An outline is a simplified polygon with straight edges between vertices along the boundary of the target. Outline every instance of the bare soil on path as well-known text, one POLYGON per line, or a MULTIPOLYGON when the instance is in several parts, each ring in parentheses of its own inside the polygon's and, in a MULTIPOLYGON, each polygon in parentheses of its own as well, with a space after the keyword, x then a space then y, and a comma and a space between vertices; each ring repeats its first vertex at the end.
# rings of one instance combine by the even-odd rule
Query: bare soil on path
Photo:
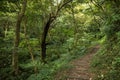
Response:
POLYGON ((91 48, 90 48, 88 52, 89 53, 80 58, 74 60, 69 63, 73 66, 73 67, 67 70, 63 71, 62 71, 57 75, 55 80, 93 80, 94 75, 90 70, 90 66, 91 60, 96 52, 98 51, 99 47, 100 46, 95 46, 91 48))

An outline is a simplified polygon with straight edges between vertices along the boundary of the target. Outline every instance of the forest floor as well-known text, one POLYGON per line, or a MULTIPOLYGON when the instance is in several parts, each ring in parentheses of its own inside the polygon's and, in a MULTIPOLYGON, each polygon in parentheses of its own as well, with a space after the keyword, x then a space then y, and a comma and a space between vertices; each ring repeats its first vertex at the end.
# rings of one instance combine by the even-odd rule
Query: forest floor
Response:
POLYGON ((58 72, 60 73, 56 75, 56 79, 54 80, 93 80, 94 75, 91 71, 90 69, 90 65, 91 61, 95 54, 99 49, 99 46, 95 46, 89 49, 87 54, 80 58, 78 58, 74 60, 73 59, 70 63, 70 65, 74 66, 72 68, 65 70, 64 70, 60 72, 58 72))

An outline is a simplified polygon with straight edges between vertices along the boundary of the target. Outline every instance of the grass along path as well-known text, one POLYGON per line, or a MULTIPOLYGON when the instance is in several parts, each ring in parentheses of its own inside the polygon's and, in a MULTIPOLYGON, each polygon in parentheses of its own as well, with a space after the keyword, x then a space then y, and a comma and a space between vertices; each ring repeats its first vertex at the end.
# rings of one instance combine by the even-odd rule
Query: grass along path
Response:
POLYGON ((58 73, 55 80, 93 80, 93 76, 95 76, 91 73, 90 68, 90 64, 91 60, 96 52, 98 51, 99 47, 100 46, 96 46, 92 48, 91 48, 88 53, 89 54, 87 54, 80 58, 74 60, 69 63, 73 66, 73 67, 67 70, 59 72, 59 75, 58 73))

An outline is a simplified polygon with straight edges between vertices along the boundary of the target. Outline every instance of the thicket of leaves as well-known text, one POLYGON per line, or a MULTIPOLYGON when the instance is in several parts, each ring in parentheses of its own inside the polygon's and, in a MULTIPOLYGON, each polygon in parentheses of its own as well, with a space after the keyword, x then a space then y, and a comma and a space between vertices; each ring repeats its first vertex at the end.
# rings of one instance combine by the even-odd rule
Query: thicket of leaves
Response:
MULTIPOLYGON (((46 61, 47 59, 47 64, 43 64, 41 58, 41 47, 40 49, 41 41, 41 36, 43 31, 43 27, 52 11, 53 15, 56 8, 57 10, 57 6, 54 6, 58 3, 54 3, 57 1, 52 0, 52 2, 48 0, 35 0, 31 1, 31 0, 27 2, 27 9, 21 24, 20 39, 20 43, 18 49, 18 53, 19 59, 18 57, 19 65, 19 75, 15 76, 12 71, 12 56, 14 47, 15 29, 16 22, 18 13, 20 11, 22 4, 22 0, 18 1, 14 0, 2 0, 0 3, 1 4, 0 13, 1 18, 0 21, 0 55, 1 53, 0 60, 0 80, 45 80, 43 79, 50 80, 54 80, 54 75, 63 69, 70 68, 70 65, 68 65, 69 61, 85 54, 88 46, 89 46, 90 42, 86 36, 90 36, 83 32, 84 28, 85 27, 82 27, 85 23, 79 19, 83 19, 88 25, 86 18, 90 19, 88 18, 90 17, 83 15, 82 17, 84 18, 80 18, 78 15, 82 15, 83 14, 80 10, 79 12, 79 7, 76 2, 70 3, 63 8, 60 12, 58 17, 51 26, 50 30, 49 30, 46 42, 47 47, 47 54, 46 61), (30 52, 31 53, 32 53, 35 59, 33 63, 30 52), (73 8, 75 12, 73 14, 72 12, 72 8, 73 8), (34 68, 38 69, 35 73, 34 68), (75 15, 76 15, 73 20, 73 16, 75 15), (77 5, 78 9, 75 9, 77 5), (75 29, 77 26, 77 32, 75 29), (26 33, 25 30, 25 26, 26 28, 26 33), (53 5, 51 4, 53 3, 55 4, 53 5), (73 6, 70 5, 72 4, 73 6), (77 44, 76 42, 77 39, 77 44)), ((79 6, 84 8, 86 7, 84 6, 79 6)))
MULTIPOLYGON (((22 0, 1 0, 0 3, 0 38, 0 80, 52 80, 56 79, 54 77, 57 73, 63 69, 70 68, 71 66, 67 64, 72 60, 85 54, 87 50, 88 47, 96 43, 100 45, 101 47, 100 51, 97 53, 93 60, 92 66, 93 66, 96 76, 96 80, 116 80, 120 79, 120 67, 119 69, 120 63, 120 30, 119 25, 120 27, 120 11, 119 0, 113 0, 115 1, 107 0, 74 0, 70 3, 65 6, 64 7, 60 12, 56 19, 51 25, 50 29, 48 33, 46 42, 47 56, 46 58, 47 64, 43 64, 41 58, 41 48, 40 48, 43 29, 44 26, 47 21, 50 14, 54 14, 54 13, 58 7, 59 0, 28 0, 27 4, 27 8, 23 19, 21 25, 20 37, 20 42, 18 50, 19 60, 19 75, 15 76, 12 71, 12 58, 14 42, 15 32, 15 26, 17 18, 18 12, 20 11, 22 3, 22 0), (34 62, 31 57, 31 53, 32 53, 35 59, 34 62), (34 68, 36 68, 36 72, 35 73, 34 68), (118 2, 113 2, 116 1, 118 2), (26 26, 26 31, 25 29, 26 26)), ((63 0, 62 3, 63 3, 68 0, 63 0)))
POLYGON ((102 27, 102 32, 104 35, 103 40, 102 38, 103 42, 104 43, 102 43, 100 51, 97 53, 92 65, 95 68, 96 78, 97 76, 96 80, 118 80, 120 77, 120 50, 119 51, 120 45, 119 47, 120 43, 120 40, 119 42, 120 33, 119 35, 120 31, 119 27, 120 25, 120 10, 119 12, 120 6, 117 5, 120 3, 118 0, 117 2, 111 1, 105 1, 103 5, 105 8, 106 14, 104 15, 106 15, 104 19, 104 23, 102 27))

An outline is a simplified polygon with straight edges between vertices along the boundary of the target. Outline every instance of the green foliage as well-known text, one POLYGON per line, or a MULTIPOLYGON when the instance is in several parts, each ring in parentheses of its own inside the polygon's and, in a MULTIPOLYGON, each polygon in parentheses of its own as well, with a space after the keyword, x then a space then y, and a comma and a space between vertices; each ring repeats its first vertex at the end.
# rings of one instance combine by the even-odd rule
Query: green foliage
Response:
POLYGON ((107 11, 106 12, 111 16, 106 16, 108 17, 104 20, 106 20, 102 31, 103 31, 103 34, 105 34, 105 39, 102 44, 101 49, 97 54, 93 61, 92 65, 96 74, 96 80, 116 80, 120 79, 120 70, 119 65, 120 67, 119 57, 118 57, 120 54, 119 47, 120 49, 119 42, 119 37, 120 33, 119 35, 120 29, 118 27, 120 20, 119 11, 117 14, 116 11, 118 11, 118 8, 116 8, 117 4, 118 3, 114 4, 112 2, 108 2, 106 1, 107 8, 111 9, 107 11), (110 13, 112 14, 109 14, 110 13))
POLYGON ((18 11, 20 11, 22 7, 21 5, 23 0, 0 0, 0 36, 0 72, 0 80, 54 80, 54 76, 59 72, 64 69, 71 68, 71 65, 69 65, 69 62, 73 59, 77 58, 84 55, 86 52, 88 47, 92 45, 94 45, 99 42, 101 46, 101 50, 97 53, 93 60, 93 61, 92 65, 95 71, 96 75, 96 80, 116 80, 120 79, 120 60, 119 55, 120 57, 120 50, 119 52, 120 46, 120 14, 119 1, 117 0, 109 1, 111 0, 75 0, 62 8, 59 13, 58 12, 56 17, 56 15, 57 9, 68 0, 55 0, 28 0, 27 3, 27 9, 21 24, 20 36, 20 40, 19 47, 17 51, 19 56, 18 58, 19 70, 19 74, 18 76, 14 76, 12 72, 12 58, 15 34, 15 28, 17 19, 18 11), (55 14, 56 18, 52 24, 50 24, 50 29, 48 33, 46 42, 47 56, 46 58, 47 64, 43 64, 40 58, 41 58, 41 48, 40 48, 43 29, 50 16, 54 17, 55 14), (37 67, 37 73, 33 72, 35 67, 37 67), (32 53, 34 60, 32 59, 31 54, 32 53), (118 1, 118 3, 117 3, 113 1, 118 1))
POLYGON ((101 52, 100 50, 94 59, 93 64, 92 62, 92 67, 95 69, 93 70, 96 74, 97 75, 95 80, 118 80, 120 77, 120 71, 119 68, 120 70, 119 65, 120 67, 119 63, 120 65, 119 59, 118 55, 119 57, 119 53, 116 53, 115 50, 109 51, 110 52, 106 51, 104 50, 106 49, 101 49, 101 52), (113 51, 115 52, 112 52, 113 51))
MULTIPOLYGON (((44 64, 38 63, 41 65, 38 66, 39 70, 39 73, 37 74, 33 74, 26 80, 45 80, 43 79, 48 80, 54 80, 55 78, 54 77, 56 74, 57 73, 62 70, 71 68, 72 67, 69 63, 71 60, 81 56, 84 55, 85 52, 81 50, 86 50, 84 49, 86 48, 82 49, 82 47, 80 51, 79 49, 80 52, 72 55, 68 52, 68 53, 61 54, 61 57, 59 59, 52 61, 47 64, 43 65, 44 64)), ((55 55, 54 53, 53 55, 55 55)), ((51 58, 53 58, 52 56, 51 58)))

